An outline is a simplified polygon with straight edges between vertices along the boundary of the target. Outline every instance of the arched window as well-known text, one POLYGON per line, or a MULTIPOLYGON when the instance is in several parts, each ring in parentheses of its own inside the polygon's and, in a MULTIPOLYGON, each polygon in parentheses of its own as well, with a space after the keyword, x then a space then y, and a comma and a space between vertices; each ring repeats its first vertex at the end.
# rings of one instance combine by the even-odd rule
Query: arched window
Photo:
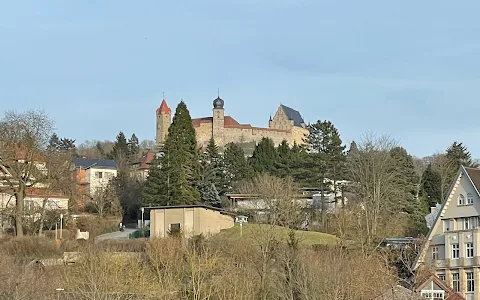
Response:
POLYGON ((465 205, 465 198, 463 194, 460 194, 458 198, 458 205, 465 205))
POLYGON ((467 204, 473 204, 473 195, 471 193, 467 193, 467 204))

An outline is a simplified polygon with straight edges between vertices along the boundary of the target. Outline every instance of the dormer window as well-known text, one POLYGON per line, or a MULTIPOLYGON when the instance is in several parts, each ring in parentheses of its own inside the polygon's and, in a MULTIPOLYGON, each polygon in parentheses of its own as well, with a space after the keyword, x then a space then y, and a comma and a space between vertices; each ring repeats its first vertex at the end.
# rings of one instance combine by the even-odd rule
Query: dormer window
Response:
POLYGON ((465 205, 465 196, 462 194, 461 193, 458 197, 458 205, 465 205))
POLYGON ((469 205, 473 204, 473 195, 470 193, 468 193, 467 196, 467 204, 469 204, 469 205))

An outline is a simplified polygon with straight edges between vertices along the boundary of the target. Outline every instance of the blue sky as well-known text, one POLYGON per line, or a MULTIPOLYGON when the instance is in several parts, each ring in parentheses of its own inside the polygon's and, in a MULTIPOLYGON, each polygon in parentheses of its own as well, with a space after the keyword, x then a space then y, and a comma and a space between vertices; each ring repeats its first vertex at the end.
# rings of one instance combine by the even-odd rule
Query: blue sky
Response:
POLYGON ((477 137, 480 127, 476 117, 480 110, 480 23, 478 16, 480 1, 310 1, 292 0, 186 1, 5 1, 0 4, 0 110, 40 108, 45 110, 56 123, 58 133, 79 141, 113 139, 121 129, 128 135, 136 133, 140 139, 155 139, 155 110, 160 104, 163 91, 172 110, 183 97, 193 117, 209 116, 219 86, 221 96, 225 101, 226 114, 234 116, 239 122, 266 127, 269 115, 274 113, 280 103, 299 110, 306 121, 331 120, 338 128, 344 141, 359 140, 366 131, 392 135, 413 155, 423 156, 442 151, 456 139, 466 144, 474 157, 480 157, 480 141, 477 137))

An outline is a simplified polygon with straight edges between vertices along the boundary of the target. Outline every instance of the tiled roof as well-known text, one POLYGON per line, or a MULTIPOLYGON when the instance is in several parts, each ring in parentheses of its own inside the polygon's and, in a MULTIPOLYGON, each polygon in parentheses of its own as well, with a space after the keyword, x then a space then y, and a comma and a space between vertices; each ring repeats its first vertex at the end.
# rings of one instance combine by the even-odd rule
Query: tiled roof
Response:
POLYGON ((149 169, 151 161, 155 158, 155 152, 153 151, 149 151, 143 155, 139 160, 138 162, 139 164, 138 169, 149 169))
POLYGON ((301 115, 298 111, 284 105, 280 105, 282 109, 288 118, 289 120, 293 120, 294 122, 294 126, 301 126, 302 123, 304 123, 304 121, 301 115))
POLYGON ((478 191, 480 191, 480 169, 476 168, 473 168, 465 167, 465 169, 468 175, 472 181, 478 191))
POLYGON ((168 106, 165 100, 166 99, 163 99, 159 108, 158 107, 156 111, 158 115, 161 111, 162 112, 166 114, 171 114, 171 110, 168 106))
POLYGON ((46 189, 40 188, 27 188, 26 192, 26 196, 40 198, 51 198, 64 199, 68 199, 69 197, 61 193, 58 193, 52 192, 46 189))
MULTIPOLYGON (((225 116, 224 119, 224 127, 227 128, 251 129, 263 130, 268 131, 285 132, 289 132, 288 130, 284 130, 269 128, 254 127, 249 124, 241 124, 232 117, 230 116, 225 116)), ((214 118, 210 117, 206 117, 204 118, 200 118, 192 119, 192 124, 193 122, 194 127, 200 127, 201 122, 202 123, 212 123, 214 118)))
POLYGON ((115 161, 114 160, 100 159, 75 158, 74 157, 73 162, 76 168, 84 168, 82 169, 94 167, 97 168, 117 169, 117 165, 115 161))

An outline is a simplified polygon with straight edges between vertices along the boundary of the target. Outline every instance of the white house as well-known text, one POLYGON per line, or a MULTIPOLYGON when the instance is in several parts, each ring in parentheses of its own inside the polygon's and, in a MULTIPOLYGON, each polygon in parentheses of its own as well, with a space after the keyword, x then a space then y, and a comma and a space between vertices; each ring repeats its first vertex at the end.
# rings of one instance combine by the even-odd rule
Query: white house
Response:
POLYGON ((117 176, 117 165, 115 161, 111 160, 101 159, 97 159, 75 158, 73 161, 75 169, 77 179, 84 192, 90 196, 94 196, 96 192, 103 190, 107 186, 111 179, 117 176))
POLYGON ((441 206, 436 212, 437 214, 415 265, 417 269, 426 268, 430 270, 443 282, 468 300, 480 299, 480 177, 480 169, 460 167, 452 183, 449 191, 441 206))

